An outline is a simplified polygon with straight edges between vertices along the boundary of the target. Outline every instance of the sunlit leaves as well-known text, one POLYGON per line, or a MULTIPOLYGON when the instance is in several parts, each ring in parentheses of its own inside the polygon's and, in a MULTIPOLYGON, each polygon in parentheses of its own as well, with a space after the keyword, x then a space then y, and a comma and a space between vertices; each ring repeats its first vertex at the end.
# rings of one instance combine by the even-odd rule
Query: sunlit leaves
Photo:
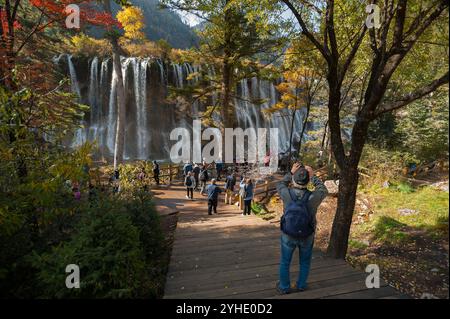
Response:
POLYGON ((145 35, 143 31, 145 26, 144 21, 144 15, 141 9, 137 7, 133 6, 126 6, 122 10, 118 12, 117 17, 118 20, 121 24, 125 32, 124 37, 130 40, 137 41, 141 41, 145 39, 145 35))

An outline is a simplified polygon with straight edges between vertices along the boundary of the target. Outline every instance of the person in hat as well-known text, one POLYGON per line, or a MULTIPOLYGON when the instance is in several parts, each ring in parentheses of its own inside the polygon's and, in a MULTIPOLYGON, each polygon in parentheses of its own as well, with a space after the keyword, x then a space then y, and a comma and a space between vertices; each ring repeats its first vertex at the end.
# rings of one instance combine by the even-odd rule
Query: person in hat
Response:
POLYGON ((280 294, 286 294, 293 291, 298 292, 306 289, 312 255, 316 223, 316 217, 317 209, 328 193, 327 189, 323 182, 315 175, 313 169, 308 166, 304 166, 300 163, 295 163, 290 171, 277 186, 278 193, 283 202, 284 207, 283 214, 281 221, 281 254, 279 270, 279 281, 276 287, 280 294), (299 248, 300 262, 300 272, 295 287, 291 289, 289 269, 293 254, 297 247, 299 248), (298 220, 298 223, 291 222, 294 218, 283 218, 292 213, 302 214, 308 218, 298 220), (293 237, 292 229, 299 226, 298 236, 293 237), (309 191, 307 187, 310 181, 313 185, 315 190, 309 191), (286 232, 290 232, 289 236, 286 232))

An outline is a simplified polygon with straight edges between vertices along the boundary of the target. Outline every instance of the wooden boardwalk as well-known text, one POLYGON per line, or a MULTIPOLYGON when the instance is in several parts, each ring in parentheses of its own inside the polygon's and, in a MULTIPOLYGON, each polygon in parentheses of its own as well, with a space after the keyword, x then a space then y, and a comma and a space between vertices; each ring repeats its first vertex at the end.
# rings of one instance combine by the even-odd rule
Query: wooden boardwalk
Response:
MULTIPOLYGON (((308 283, 309 287, 306 291, 282 296, 278 295, 275 288, 278 277, 280 231, 277 226, 254 216, 242 216, 238 208, 224 204, 221 197, 217 215, 207 216, 206 198, 194 192, 194 201, 186 200, 184 187, 180 185, 173 185, 169 188, 154 190, 159 210, 168 213, 178 211, 179 215, 168 274, 167 275, 164 298, 191 299, 222 298, 296 298, 406 298, 383 281, 379 289, 367 289, 365 285, 366 273, 354 269, 344 261, 325 257, 319 250, 314 252, 311 271, 308 283)), ((291 282, 295 282, 298 271, 298 252, 295 252, 291 269, 291 282)))

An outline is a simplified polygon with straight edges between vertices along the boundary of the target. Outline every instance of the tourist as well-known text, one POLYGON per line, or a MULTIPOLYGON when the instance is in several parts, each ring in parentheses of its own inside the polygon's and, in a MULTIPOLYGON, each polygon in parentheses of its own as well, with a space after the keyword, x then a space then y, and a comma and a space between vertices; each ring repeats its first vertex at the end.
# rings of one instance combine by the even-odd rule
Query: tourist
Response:
POLYGON ((295 163, 291 170, 277 186, 277 191, 283 202, 284 209, 284 213, 281 220, 281 257, 279 271, 279 275, 280 279, 276 287, 280 294, 286 294, 292 291, 298 292, 306 289, 312 255, 316 222, 315 216, 318 207, 328 193, 327 189, 321 180, 315 176, 312 168, 308 166, 303 166, 299 163, 295 163), (295 288, 291 290, 289 269, 293 254, 297 247, 299 248, 300 262, 300 271, 295 288), (312 192, 307 189, 307 185, 311 181, 315 189, 312 192))
POLYGON ((118 169, 115 169, 113 174, 111 178, 111 180, 113 188, 113 193, 118 193, 120 190, 120 173, 118 169))
POLYGON ((242 179, 242 180, 240 184, 242 192, 243 204, 244 206, 242 215, 250 215, 251 211, 251 204, 253 199, 254 193, 253 195, 254 186, 251 178, 242 179))
POLYGON ((269 151, 264 158, 263 160, 264 164, 265 167, 269 167, 270 166, 271 154, 269 151))
POLYGON ((199 165, 197 164, 195 164, 193 170, 194 178, 196 182, 196 186, 195 190, 197 190, 199 183, 199 178, 200 172, 201 170, 199 165))
POLYGON ((74 182, 73 185, 72 190, 75 200, 80 200, 81 198, 80 186, 78 182, 74 182))
POLYGON ((225 204, 227 204, 232 205, 233 203, 234 190, 236 182, 236 176, 234 172, 230 172, 232 173, 228 175, 226 179, 225 188, 225 204))
POLYGON ((187 175, 185 178, 184 184, 186 188, 187 192, 186 198, 189 199, 193 200, 193 191, 196 186, 195 183, 195 179, 191 171, 190 170, 187 174, 187 175))
POLYGON ((220 181, 221 177, 221 175, 224 165, 221 160, 216 160, 215 165, 216 170, 217 174, 217 181, 220 181))
POLYGON ((153 163, 153 176, 157 186, 158 185, 160 184, 159 174, 160 176, 160 167, 156 160, 154 160, 153 163))
POLYGON ((183 174, 185 178, 188 174, 190 172, 193 170, 193 167, 191 163, 190 162, 186 162, 183 168, 183 174))
POLYGON ((201 189, 200 188, 200 193, 203 194, 204 194, 208 179, 209 179, 208 170, 208 166, 205 164, 203 164, 201 168, 199 176, 201 189))
POLYGON ((212 178, 210 186, 209 184, 207 188, 208 202, 208 215, 212 215, 212 213, 217 214, 218 196, 222 191, 216 184, 216 180, 212 178))

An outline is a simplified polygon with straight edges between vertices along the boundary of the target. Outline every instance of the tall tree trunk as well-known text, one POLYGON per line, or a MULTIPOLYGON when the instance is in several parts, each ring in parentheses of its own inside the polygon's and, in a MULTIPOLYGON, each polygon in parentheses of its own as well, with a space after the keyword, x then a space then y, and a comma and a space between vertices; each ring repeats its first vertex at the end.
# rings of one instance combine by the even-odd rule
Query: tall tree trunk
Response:
POLYGON ((328 129, 328 119, 325 123, 324 127, 324 131, 322 136, 321 145, 321 151, 324 151, 325 148, 328 143, 326 143, 328 135, 327 133, 328 129))
POLYGON ((340 169, 339 190, 337 208, 332 228, 329 245, 327 249, 328 254, 336 258, 345 258, 348 246, 349 235, 355 206, 356 196, 359 178, 358 166, 366 140, 369 123, 370 121, 362 116, 355 122, 352 133, 351 150, 349 156, 346 156, 343 162, 343 165, 339 165, 340 169))
POLYGON ((223 121, 223 126, 229 128, 233 128, 235 124, 234 118, 234 110, 232 102, 231 104, 232 94, 232 90, 234 81, 233 76, 233 70, 232 66, 228 63, 228 57, 225 57, 224 62, 222 68, 222 73, 223 79, 221 96, 222 98, 221 109, 221 113, 223 121))
MULTIPOLYGON (((120 56, 123 51, 120 47, 118 43, 117 38, 111 37, 110 42, 112 47, 113 55, 113 66, 115 71, 117 75, 117 85, 116 89, 117 99, 117 115, 116 130, 114 148, 114 157, 113 161, 114 169, 117 169, 118 165, 123 161, 124 146, 125 124, 125 98, 124 85, 122 69, 121 65, 120 56)), ((104 0, 103 4, 106 12, 112 15, 111 4, 111 0, 104 0)))
POLYGON ((336 258, 344 259, 346 255, 350 230, 353 214, 355 204, 358 181, 358 163, 352 163, 341 168, 341 177, 339 181, 339 189, 336 213, 334 219, 329 243, 327 251, 328 254, 336 258))
POLYGON ((295 121, 295 117, 297 110, 297 108, 296 107, 293 111, 290 130, 289 148, 289 159, 288 168, 290 168, 292 163, 292 147, 293 133, 295 121))
POLYGON ((308 122, 310 111, 310 101, 307 101, 306 105, 307 109, 307 110, 304 120, 303 118, 302 128, 299 140, 298 151, 299 158, 301 158, 301 153, 302 141, 304 134, 306 130, 306 126, 308 122))
POLYGON ((111 41, 116 43, 113 46, 113 66, 117 75, 117 85, 116 89, 117 95, 117 115, 116 130, 114 150, 114 169, 117 169, 118 165, 123 161, 124 146, 125 124, 125 99, 124 84, 123 77, 127 75, 122 75, 122 69, 117 41, 114 39, 111 41))

